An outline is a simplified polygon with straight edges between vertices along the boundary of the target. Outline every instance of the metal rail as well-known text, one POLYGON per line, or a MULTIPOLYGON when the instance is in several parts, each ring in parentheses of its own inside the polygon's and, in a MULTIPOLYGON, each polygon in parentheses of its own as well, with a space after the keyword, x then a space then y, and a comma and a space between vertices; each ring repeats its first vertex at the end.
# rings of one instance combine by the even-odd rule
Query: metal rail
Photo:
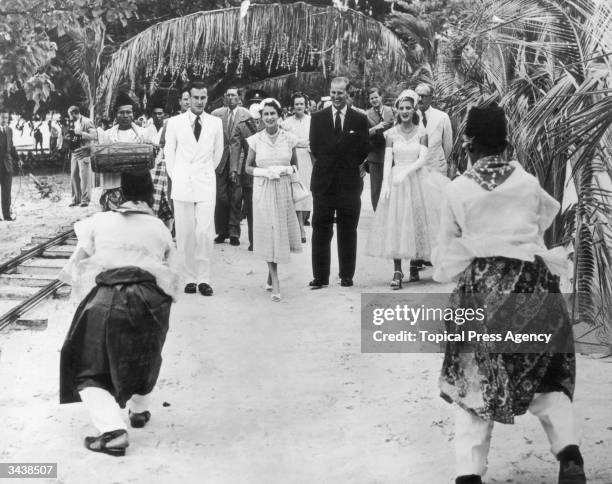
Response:
MULTIPOLYGON (((56 279, 40 289, 39 291, 12 309, 0 316, 0 331, 7 327, 28 311, 37 305, 65 284, 61 281, 56 279)), ((5 262, 0 265, 0 275, 39 255, 51 247, 61 244, 70 238, 75 236, 75 231, 72 229, 56 236, 46 242, 39 244, 26 252, 5 262)))
POLYGON ((11 324, 28 311, 37 305, 65 284, 61 281, 56 279, 42 288, 35 294, 14 308, 10 310, 0 317, 0 331, 11 324))
POLYGON ((68 239, 75 236, 75 231, 72 229, 58 235, 46 242, 38 245, 26 252, 1 264, 0 265, 0 274, 4 273, 18 266, 24 262, 41 254, 46 250, 56 245, 60 245, 68 239))

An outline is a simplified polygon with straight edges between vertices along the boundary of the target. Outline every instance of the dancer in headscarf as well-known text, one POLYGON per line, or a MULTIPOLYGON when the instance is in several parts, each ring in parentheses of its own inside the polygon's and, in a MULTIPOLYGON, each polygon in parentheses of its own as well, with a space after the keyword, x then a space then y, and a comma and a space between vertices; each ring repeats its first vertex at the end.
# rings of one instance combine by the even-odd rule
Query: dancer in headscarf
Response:
POLYGON ((128 405, 130 425, 135 428, 144 427, 151 417, 148 396, 155 386, 161 366, 161 353, 168 328, 171 302, 178 292, 177 272, 173 264, 173 243, 170 233, 161 221, 155 217, 151 209, 153 186, 150 174, 146 172, 138 174, 121 174, 121 186, 124 203, 110 211, 98 213, 74 225, 78 240, 74 254, 60 276, 62 280, 73 285, 73 294, 82 301, 76 311, 61 352, 60 375, 60 403, 84 402, 100 435, 85 438, 86 449, 116 456, 123 456, 129 444, 126 427, 119 408, 128 405))
POLYGON ((539 346, 529 353, 501 352, 484 341, 447 343, 440 382, 443 399, 456 403, 455 437, 457 484, 480 484, 485 471, 494 422, 509 424, 528 410, 539 418, 549 439, 552 452, 560 462, 559 484, 584 484, 586 480, 574 425, 572 403, 575 381, 575 360, 572 330, 566 306, 559 292, 559 276, 564 270, 566 260, 563 248, 547 250, 542 236, 559 210, 559 203, 541 188, 536 178, 529 174, 515 161, 507 162, 501 156, 506 147, 506 121, 503 109, 495 106, 470 109, 463 143, 474 166, 447 186, 441 212, 440 238, 434 259, 434 278, 439 281, 459 280, 450 302, 451 308, 483 308, 485 320, 458 326, 451 322, 447 324, 447 331, 475 331, 479 334, 496 333, 501 329, 552 334, 550 344, 539 346))

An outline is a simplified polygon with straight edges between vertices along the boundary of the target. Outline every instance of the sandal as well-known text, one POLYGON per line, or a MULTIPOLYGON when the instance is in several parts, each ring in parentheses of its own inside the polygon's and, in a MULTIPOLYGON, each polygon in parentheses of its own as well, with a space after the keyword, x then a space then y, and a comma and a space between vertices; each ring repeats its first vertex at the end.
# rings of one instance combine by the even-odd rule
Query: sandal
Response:
POLYGON ((96 437, 86 437, 84 441, 85 448, 95 452, 99 452, 118 457, 121 456, 125 456, 126 449, 129 445, 127 435, 127 431, 123 429, 107 432, 106 432, 96 437))
POLYGON ((402 272, 400 271, 394 271, 393 279, 392 280, 389 286, 395 290, 401 289, 402 287, 402 281, 404 276, 402 272), (399 278, 395 278, 396 274, 399 274, 399 278))
POLYGON ((129 418, 131 427, 136 428, 143 428, 150 419, 151 415, 150 411, 146 411, 138 413, 133 412, 129 409, 129 418))

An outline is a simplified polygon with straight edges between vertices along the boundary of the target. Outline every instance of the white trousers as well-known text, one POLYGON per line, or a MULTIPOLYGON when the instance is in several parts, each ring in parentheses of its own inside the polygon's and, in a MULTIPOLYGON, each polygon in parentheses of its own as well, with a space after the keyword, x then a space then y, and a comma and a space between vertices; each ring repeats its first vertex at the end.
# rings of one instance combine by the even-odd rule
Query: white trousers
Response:
MULTIPOLYGON (((87 387, 79 392, 81 399, 88 410, 94 427, 101 433, 122 429, 127 431, 127 426, 123 419, 121 410, 114 397, 106 390, 96 387, 87 387)), ((149 394, 145 395, 139 395, 135 394, 127 403, 128 408, 134 413, 141 413, 149 409, 149 394)))
POLYGON ((198 202, 186 202, 174 200, 175 227, 179 261, 184 278, 184 282, 210 283, 211 263, 213 252, 213 241, 215 233, 214 226, 214 201, 198 202))
MULTIPOLYGON (((468 475, 476 475, 483 476, 487 469, 487 460, 494 423, 492 420, 485 420, 457 406, 455 418, 455 438, 456 468, 457 476, 468 475)), ((578 444, 571 400, 563 392, 551 392, 549 393, 536 393, 529 407, 529 411, 539 419, 547 435, 551 448, 552 453, 556 456, 565 446, 578 444)))

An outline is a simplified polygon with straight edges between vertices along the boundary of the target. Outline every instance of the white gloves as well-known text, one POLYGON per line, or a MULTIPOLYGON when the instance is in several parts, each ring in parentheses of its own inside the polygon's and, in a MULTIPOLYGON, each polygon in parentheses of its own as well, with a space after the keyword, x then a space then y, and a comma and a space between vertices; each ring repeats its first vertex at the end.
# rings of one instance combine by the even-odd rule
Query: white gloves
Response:
POLYGON ((388 183, 384 182, 383 183, 381 189, 380 197, 383 199, 385 199, 389 198, 390 194, 390 188, 388 183))
POLYGON ((269 179, 278 179, 284 175, 291 175, 293 172, 293 166, 271 166, 266 168, 253 168, 253 176, 260 176, 265 177, 269 179))

